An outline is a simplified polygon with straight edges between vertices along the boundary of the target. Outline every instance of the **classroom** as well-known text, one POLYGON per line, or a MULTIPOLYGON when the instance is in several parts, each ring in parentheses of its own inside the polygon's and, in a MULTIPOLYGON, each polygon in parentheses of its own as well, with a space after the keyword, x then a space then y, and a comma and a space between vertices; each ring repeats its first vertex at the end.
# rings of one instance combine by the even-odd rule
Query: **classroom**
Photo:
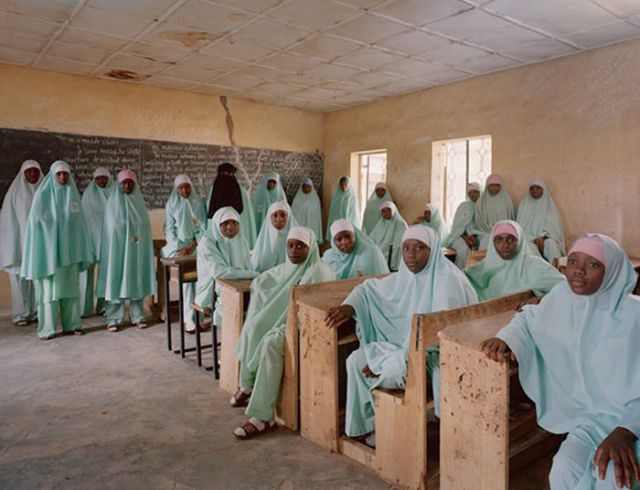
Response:
POLYGON ((640 488, 640 327, 640 0, 0 0, 0 358, 0 488, 360 489, 533 490, 640 488))

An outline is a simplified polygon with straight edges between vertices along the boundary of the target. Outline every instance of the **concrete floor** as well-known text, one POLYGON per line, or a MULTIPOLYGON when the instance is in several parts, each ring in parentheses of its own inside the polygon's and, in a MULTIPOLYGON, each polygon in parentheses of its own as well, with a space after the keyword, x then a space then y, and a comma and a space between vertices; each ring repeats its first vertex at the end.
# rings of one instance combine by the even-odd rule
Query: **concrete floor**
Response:
MULTIPOLYGON (((102 327, 89 328, 84 336, 61 337, 45 342, 38 340, 34 326, 15 328, 7 318, 0 320, 0 488, 5 489, 268 489, 380 489, 389 487, 365 468, 340 456, 323 451, 297 435, 282 428, 257 440, 237 441, 231 432, 244 418, 242 411, 228 406, 228 395, 218 390, 211 374, 196 367, 193 359, 183 360, 166 350, 164 327, 159 324, 142 331, 130 328, 115 334, 106 332, 102 327)), ((100 323, 98 318, 87 323, 100 323)))

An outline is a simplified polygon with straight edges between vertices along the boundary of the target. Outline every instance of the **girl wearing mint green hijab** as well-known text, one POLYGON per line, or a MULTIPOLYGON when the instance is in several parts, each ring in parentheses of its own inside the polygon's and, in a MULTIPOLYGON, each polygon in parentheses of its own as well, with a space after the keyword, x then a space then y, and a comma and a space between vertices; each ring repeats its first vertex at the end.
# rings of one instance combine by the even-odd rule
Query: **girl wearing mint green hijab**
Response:
POLYGON ((222 323, 221 290, 216 284, 216 279, 251 279, 258 274, 252 270, 250 261, 248 244, 241 231, 241 217, 235 209, 229 206, 218 209, 214 215, 207 230, 198 246, 197 263, 198 279, 196 285, 196 292, 195 303, 205 308, 211 308, 213 301, 213 292, 216 291, 216 302, 214 308, 213 328, 220 327, 222 323))
POLYGON ((552 264, 557 259, 565 255, 564 234, 560 215, 545 183, 541 180, 534 180, 531 184, 527 196, 520 202, 517 215, 517 221, 524 229, 530 248, 534 254, 542 256, 552 264))
MULTIPOLYGON (((164 230, 167 243, 161 252, 163 257, 189 256, 196 254, 198 243, 205 231, 206 225, 206 215, 203 201, 197 194, 193 188, 191 180, 187 174, 179 174, 174 180, 174 187, 165 208, 165 223, 164 230)), ((191 308, 195 295, 196 288, 194 283, 183 284, 183 310, 185 321, 185 328, 188 333, 195 333, 195 312, 191 308)))
POLYGON ((428 202, 425 206, 425 210, 422 216, 419 216, 414 224, 421 224, 430 228, 436 233, 442 241, 447 234, 446 226, 443 221, 439 210, 436 206, 428 202))
POLYGON ((38 308, 38 335, 43 341, 54 337, 58 319, 61 320, 63 332, 82 334, 82 329, 79 300, 79 273, 95 262, 80 196, 78 192, 68 164, 62 161, 55 161, 36 193, 27 223, 21 269, 21 277, 33 280, 38 308))
POLYGON ((404 219, 400 215, 394 203, 390 201, 386 201, 380 207, 380 211, 381 218, 375 226, 370 235, 370 239, 379 247, 392 272, 398 270, 401 256, 400 252, 403 234, 408 226, 404 219))
POLYGON ((497 223, 491 232, 492 242, 489 246, 486 258, 464 271, 482 300, 488 300, 528 290, 533 291, 538 297, 546 294, 559 282, 565 280, 560 272, 540 257, 532 255, 526 242, 524 233, 519 224, 514 221, 504 220, 497 223))
POLYGON ((250 418, 233 432, 239 439, 247 439, 277 428, 274 418, 274 411, 282 379, 284 359, 284 341, 289 302, 290 289, 296 285, 311 284, 334 280, 335 276, 328 267, 320 261, 316 236, 310 229, 302 227, 292 227, 287 238, 287 257, 286 262, 263 273, 254 280, 251 287, 251 299, 245 322, 237 345, 236 354, 241 363, 239 389, 230 401, 233 407, 247 406, 245 413, 250 418))
POLYGON ((253 196, 253 202, 255 211, 256 229, 261 231, 262 224, 266 219, 269 207, 275 202, 287 200, 285 192, 281 182, 279 174, 275 172, 272 172, 267 174, 253 196))
POLYGON ((305 178, 302 183, 293 200, 291 207, 293 215, 296 219, 298 225, 310 228, 315 234, 319 243, 321 243, 323 235, 322 228, 322 212, 320 199, 313 185, 313 181, 309 178, 305 178))
POLYGON ((131 322, 141 329, 146 327, 144 320, 143 302, 146 295, 156 295, 156 279, 154 267, 153 244, 148 213, 135 173, 127 168, 117 175, 118 185, 113 190, 107 200, 101 247, 97 295, 106 299, 107 331, 117 332, 124 319, 124 310, 125 302, 129 301, 129 314, 131 322))
POLYGON ((322 258, 335 274, 337 279, 345 279, 373 275, 388 273, 389 269, 380 249, 362 232, 356 228, 348 220, 336 220, 331 227, 332 239, 332 247, 326 251, 322 258))
POLYGON ((457 251, 456 256, 455 263, 461 270, 465 267, 468 255, 470 250, 477 250, 479 245, 478 237, 475 233, 474 228, 474 221, 476 209, 476 203, 480 197, 481 189, 478 183, 473 182, 468 184, 467 189, 467 200, 461 203, 457 208, 450 231, 447 236, 443 241, 443 246, 453 248, 457 251))
POLYGON ((36 304, 33 285, 32 281, 20 277, 25 234, 30 211, 35 194, 43 178, 39 163, 34 160, 27 160, 22 164, 18 174, 14 179, 5 196, 0 214, 0 268, 6 271, 10 280, 13 322, 19 326, 24 326, 35 320, 37 315, 36 304))
POLYGON ((380 213, 380 205, 388 201, 394 202, 393 198, 385 183, 383 182, 379 182, 375 184, 374 190, 369 197, 365 208, 362 225, 363 231, 368 235, 370 235, 376 225, 381 218, 380 213))
POLYGON ((291 209, 285 201, 277 201, 269 206, 267 217, 264 221, 254 248, 252 252, 251 261, 252 269, 260 273, 285 262, 286 256, 286 242, 288 233, 291 227, 297 226, 296 219, 292 216, 291 209))
POLYGON ((83 194, 82 199, 83 210, 84 210, 91 239, 92 247, 96 262, 80 274, 80 297, 81 313, 83 317, 89 317, 96 313, 100 314, 104 309, 104 298, 96 297, 94 293, 95 271, 100 259, 102 232, 106 203, 112 188, 112 176, 108 169, 99 166, 94 172, 92 181, 88 185, 83 194))
POLYGON ((490 233, 493 227, 498 221, 505 220, 515 220, 515 214, 512 199, 504 187, 501 179, 498 175, 492 174, 487 178, 484 192, 481 195, 476 205, 476 211, 474 219, 475 234, 480 238, 480 250, 484 250, 488 247, 490 239, 490 233))
POLYGON ((495 337, 483 342, 483 350, 490 359, 503 363, 506 352, 512 351, 519 365, 518 374, 525 393, 535 403, 538 425, 554 434, 568 434, 554 458, 549 478, 551 489, 594 490, 592 489, 640 488, 638 461, 640 454, 640 359, 637 348, 640 343, 640 300, 631 294, 638 278, 626 254, 613 239, 601 234, 587 234, 576 241, 569 252, 566 271, 567 281, 562 281, 535 307, 527 306, 495 337))
POLYGON ((341 219, 345 219, 349 221, 356 227, 360 228, 359 206, 356 193, 349 177, 343 176, 339 181, 338 187, 333 195, 327 224, 326 239, 330 242, 331 236, 330 228, 334 221, 341 219))
MULTIPOLYGON (((363 437, 375 431, 375 404, 372 390, 377 387, 389 389, 404 389, 406 380, 407 358, 413 315, 428 313, 465 306, 477 302, 476 293, 460 270, 440 252, 440 239, 431 229, 420 225, 414 225, 406 230, 402 238, 402 260, 399 271, 381 279, 371 279, 356 287, 343 302, 341 306, 330 310, 327 316, 327 326, 338 327, 353 318, 356 322, 356 333, 361 345, 347 360, 347 393, 345 433, 351 437, 363 437)), ((439 401, 437 359, 430 367, 434 372, 434 398, 438 407, 439 401)), ((365 442, 371 446, 375 446, 375 439, 369 436, 365 442)))

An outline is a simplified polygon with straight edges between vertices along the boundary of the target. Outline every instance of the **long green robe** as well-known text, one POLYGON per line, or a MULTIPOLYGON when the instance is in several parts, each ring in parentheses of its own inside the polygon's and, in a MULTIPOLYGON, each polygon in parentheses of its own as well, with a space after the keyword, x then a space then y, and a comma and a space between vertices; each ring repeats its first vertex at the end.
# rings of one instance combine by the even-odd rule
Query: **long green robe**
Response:
POLYGON ((59 316, 64 330, 69 331, 81 328, 79 301, 79 273, 95 261, 80 197, 69 165, 62 161, 56 161, 35 194, 26 229, 21 269, 21 276, 34 282, 36 299, 38 306, 38 336, 45 338, 54 335, 59 316), (55 174, 61 171, 69 172, 69 179, 66 185, 61 185, 57 182, 55 174))
POLYGON ((253 202, 255 213, 256 229, 261 231, 262 223, 266 220, 269 207, 275 202, 282 201, 287 201, 286 195, 280 179, 279 173, 272 172, 265 175, 264 179, 256 190, 253 197, 253 202), (276 180, 276 187, 272 190, 268 190, 267 185, 269 180, 276 180))
POLYGON ((469 252, 469 248, 462 235, 474 235, 474 218, 477 204, 467 197, 467 200, 461 203, 456 210, 451 228, 443 242, 443 246, 453 248, 457 251, 455 263, 462 270, 465 266, 467 257, 469 252))
MULTIPOLYGON (((428 236, 427 243, 431 250, 428 262, 424 269, 416 274, 412 273, 402 261, 398 272, 381 279, 370 279, 355 288, 344 301, 343 305, 350 305, 355 310, 356 332, 361 346, 347 359, 347 371, 348 377, 345 432, 349 436, 360 436, 373 431, 375 427, 375 403, 371 390, 377 387, 393 389, 405 389, 406 374, 411 325, 414 314, 421 314, 461 307, 477 302, 477 295, 461 271, 440 252, 440 240, 431 229, 425 227, 424 232, 428 236), (366 366, 379 377, 366 378, 361 370, 366 366)), ((434 395, 438 403, 438 382, 434 380, 434 395)))
POLYGON ((296 219, 292 214, 291 209, 285 201, 278 201, 270 205, 251 256, 251 261, 252 269, 260 273, 285 262, 287 253, 286 248, 288 231, 293 227, 298 225, 296 219), (277 230, 271 222, 271 215, 280 209, 278 208, 283 208, 287 214, 288 218, 285 227, 281 230, 277 230))
POLYGON ((496 250, 493 241, 494 232, 490 233, 491 241, 487 250, 487 256, 480 262, 466 270, 465 273, 476 290, 481 300, 487 300, 528 290, 533 291, 537 296, 542 296, 549 292, 557 283, 563 281, 564 277, 559 271, 544 260, 531 254, 522 229, 519 224, 514 221, 505 220, 497 222, 496 226, 503 223, 511 224, 518 234, 518 243, 515 256, 509 260, 502 259, 496 250))
POLYGON ((351 179, 347 177, 342 177, 347 179, 349 183, 348 191, 343 191, 339 181, 335 192, 332 198, 326 230, 326 240, 331 241, 331 233, 330 229, 333 222, 339 219, 345 219, 351 222, 356 228, 360 228, 360 219, 358 199, 351 179))
POLYGON ((259 275, 252 283, 250 304, 240 338, 237 345, 236 354, 241 363, 240 384, 242 388, 253 390, 246 414, 264 421, 272 421, 282 378, 284 347, 284 335, 288 313, 290 289, 296 285, 309 284, 334 280, 335 278, 329 267, 320 261, 316 238, 314 234, 307 259, 302 264, 294 264, 287 258, 286 262, 259 275))
POLYGON ((408 226, 395 206, 393 205, 393 216, 388 220, 381 218, 377 223, 369 236, 372 241, 376 244, 381 251, 385 259, 390 266, 391 271, 398 270, 401 259, 401 252, 402 236, 408 226), (389 257, 389 247, 392 247, 390 260, 389 257))
MULTIPOLYGON (((368 235, 370 235, 378 221, 381 219, 380 211, 380 207, 384 202, 389 201, 394 202, 393 196, 385 185, 385 195, 381 198, 379 198, 374 190, 369 197, 364 212, 362 224, 362 230, 368 235)), ((376 187, 378 187, 377 183, 376 187)))
POLYGON ((256 272, 252 270, 249 255, 249 250, 246 239, 242 234, 241 216, 231 206, 218 209, 210 221, 210 225, 198 246, 197 263, 198 279, 196 285, 195 303, 203 307, 211 307, 213 302, 213 292, 216 291, 216 302, 214 308, 214 325, 221 326, 222 320, 221 287, 216 284, 216 279, 250 279, 256 276, 256 272), (227 238, 220 232, 221 217, 231 213, 240 224, 240 232, 232 239, 227 238))
POLYGON ((322 211, 320 199, 314 186, 309 194, 305 194, 301 184, 293 200, 291 207, 293 215, 296 219, 298 225, 310 228, 315 234, 320 243, 323 237, 322 224, 322 211))
POLYGON ((344 253, 339 250, 332 239, 332 247, 325 252, 322 258, 323 262, 327 264, 335 274, 337 279, 345 279, 373 275, 388 273, 389 269, 382 253, 373 241, 358 229, 354 227, 355 243, 353 250, 349 253, 344 253))
POLYGON ((30 168, 40 168, 39 163, 34 160, 27 160, 22 164, 20 169, 10 186, 5 196, 0 213, 0 268, 6 271, 9 276, 11 289, 12 311, 13 322, 32 321, 36 316, 36 305, 33 282, 20 277, 25 233, 31 207, 36 192, 43 179, 43 175, 41 171, 38 181, 32 184, 27 181, 24 172, 30 168))
MULTIPOLYGON (((247 241, 248 246, 251 251, 255 245, 257 234, 256 222, 252 203, 246 190, 240 185, 240 189, 242 196, 243 211, 240 215, 240 226, 241 232, 247 241)), ((211 202, 211 195, 213 191, 213 185, 209 190, 207 196, 206 203, 211 202)), ((212 219, 208 219, 207 228, 211 225, 212 219)))
MULTIPOLYGON (((527 306, 496 336, 507 343, 516 356, 519 366, 518 374, 524 391, 535 402, 538 424, 547 431, 557 434, 569 434, 555 458, 550 477, 552 488, 575 488, 579 490, 602 488, 615 488, 613 463, 607 467, 607 480, 597 485, 597 473, 590 466, 598 445, 617 427, 627 428, 640 439, 640 358, 636 349, 640 342, 640 298, 630 295, 638 278, 628 258, 618 244, 608 236, 589 234, 603 241, 605 258, 605 274, 601 287, 592 295, 576 295, 566 281, 561 282, 536 306, 527 306), (573 473, 562 470, 568 467, 574 467, 573 473)), ((636 441, 636 455, 640 458, 640 443, 636 441)))
POLYGON ((543 257, 551 263, 556 259, 565 255, 565 246, 564 233, 560 216, 556 206, 545 183, 541 180, 535 180, 531 185, 537 185, 543 188, 544 194, 538 199, 534 199, 529 192, 519 205, 517 215, 517 221, 523 228, 533 254, 540 255, 538 248, 533 242, 534 238, 545 237, 543 257))
POLYGON ((430 221, 423 220, 422 224, 432 229, 439 237, 443 241, 447 234, 447 228, 445 223, 443 222, 440 211, 436 206, 429 204, 428 207, 431 212, 431 217, 430 221))
POLYGON ((484 250, 488 248, 489 234, 496 223, 502 220, 515 220, 515 215, 513 203, 503 183, 499 192, 494 197, 489 193, 487 184, 476 204, 476 209, 474 217, 474 234, 478 235, 481 242, 480 249, 484 250))

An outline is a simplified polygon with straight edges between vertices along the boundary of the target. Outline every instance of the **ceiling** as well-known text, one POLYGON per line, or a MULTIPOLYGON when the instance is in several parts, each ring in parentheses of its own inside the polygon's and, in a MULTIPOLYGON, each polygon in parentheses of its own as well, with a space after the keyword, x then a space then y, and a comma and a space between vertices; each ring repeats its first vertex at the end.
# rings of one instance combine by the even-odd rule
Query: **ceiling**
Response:
POLYGON ((160 86, 217 95, 227 95, 316 111, 331 111, 501 70, 571 54, 640 36, 640 0, 209 0, 0 0, 0 62, 141 84, 160 86))

